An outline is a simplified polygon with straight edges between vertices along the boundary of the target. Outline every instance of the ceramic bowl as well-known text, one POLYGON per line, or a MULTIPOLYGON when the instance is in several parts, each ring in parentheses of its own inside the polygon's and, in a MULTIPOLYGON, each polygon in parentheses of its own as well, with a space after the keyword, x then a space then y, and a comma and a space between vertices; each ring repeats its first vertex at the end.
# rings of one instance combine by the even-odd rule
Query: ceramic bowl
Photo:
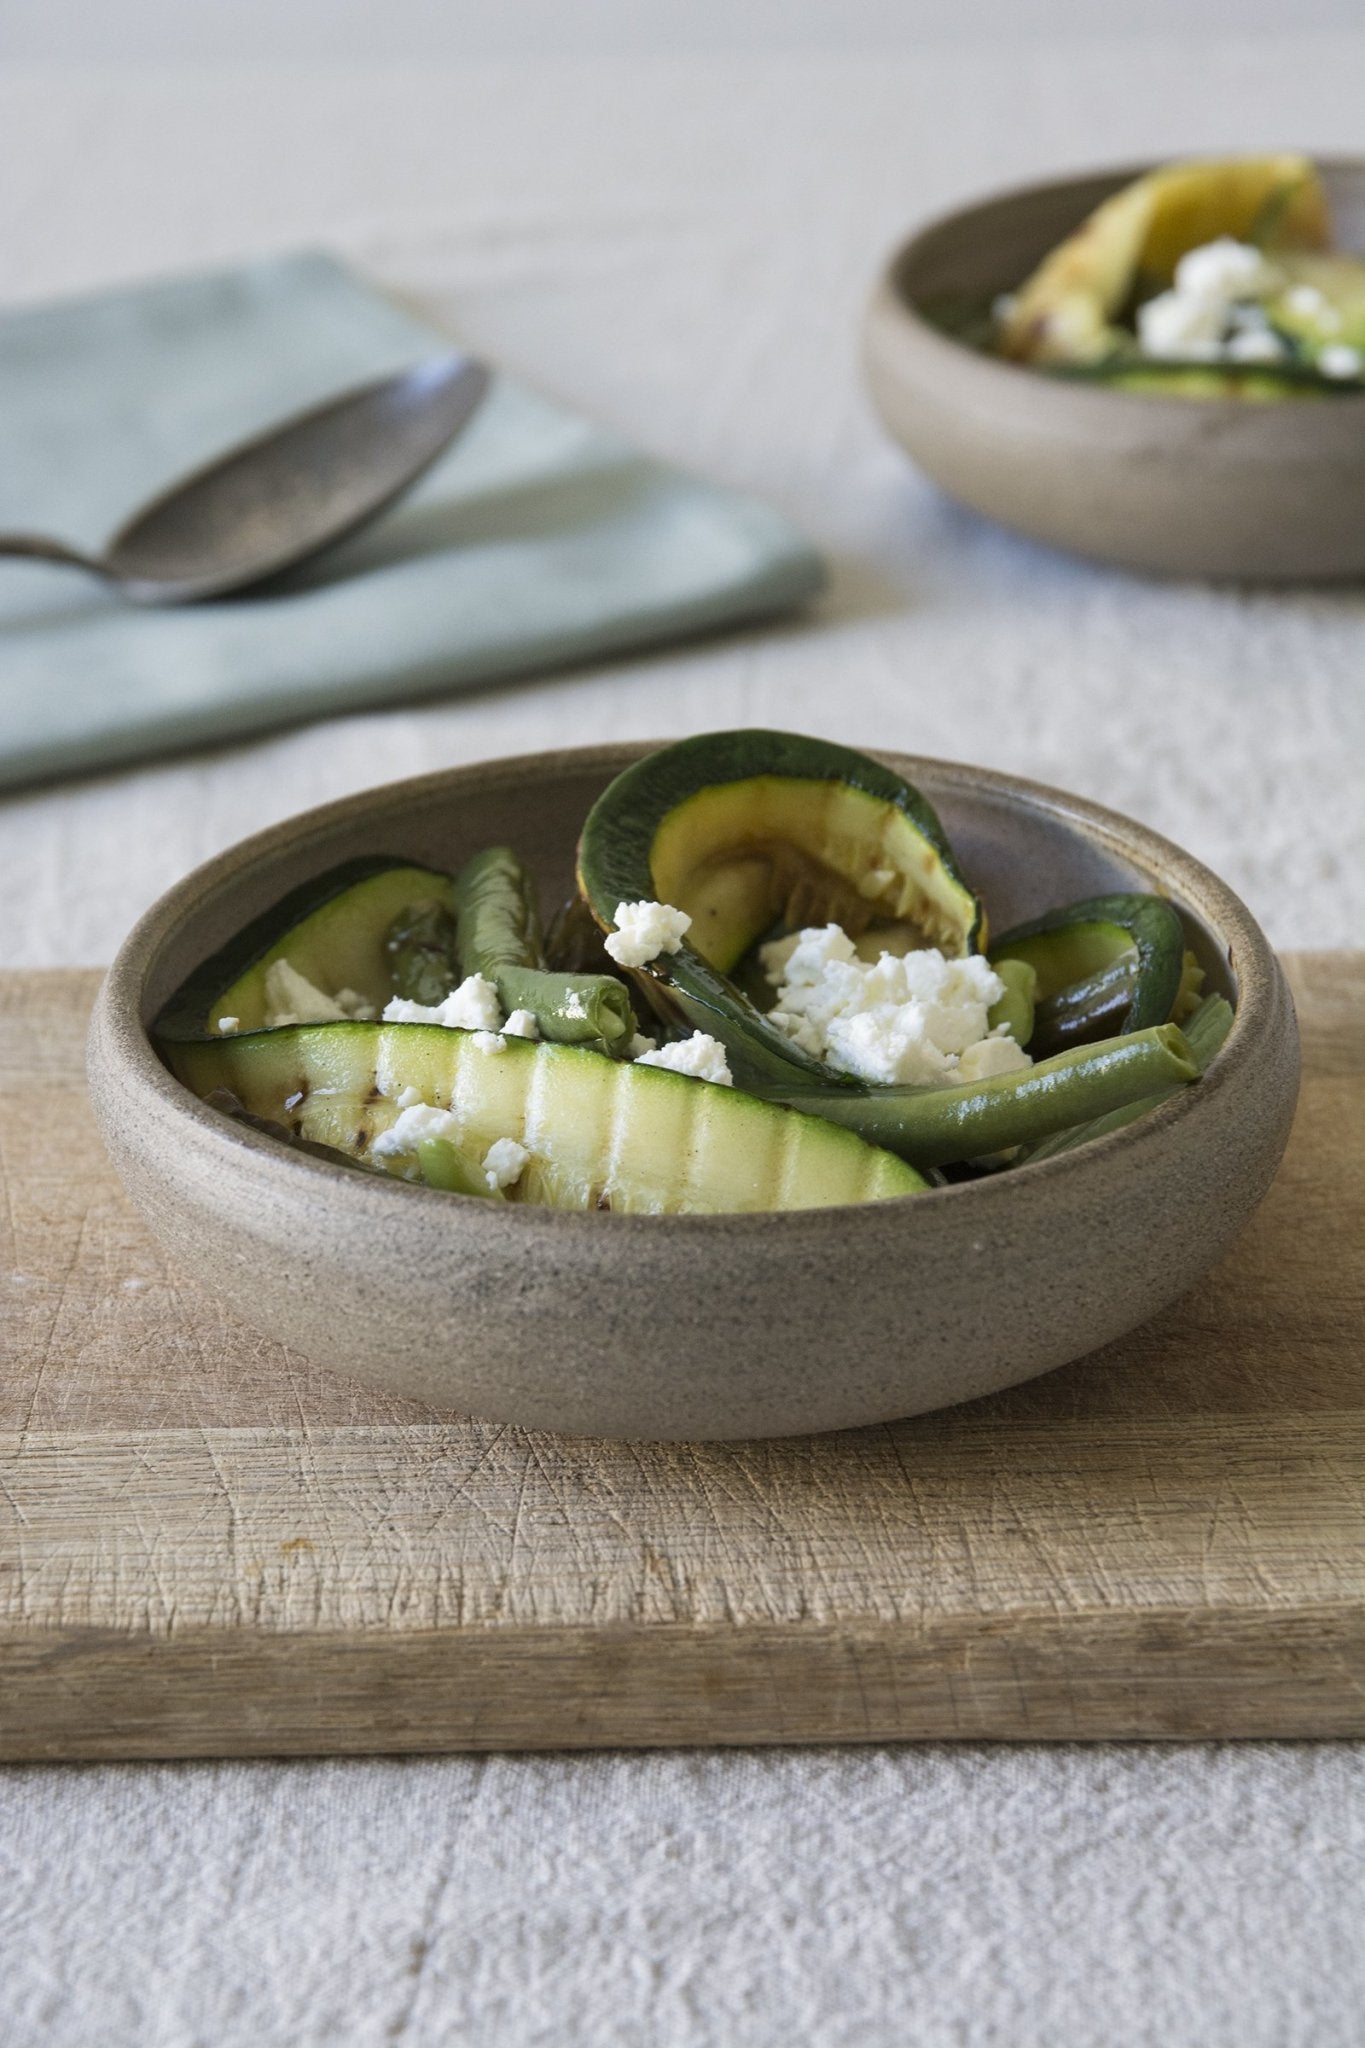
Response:
POLYGON ((1160 887, 1179 905, 1213 986, 1236 998, 1236 1025, 1209 1075, 1129 1129, 1016 1173, 878 1204, 793 1213, 655 1218, 490 1204, 365 1175, 291 1150, 205 1107, 161 1066, 144 1028, 188 971, 291 888, 349 856, 388 852, 451 868, 488 842, 512 840, 535 869, 550 905, 569 892, 576 832, 592 800, 643 748, 613 747, 495 762, 390 785, 340 801, 249 839, 193 873, 153 906, 125 943, 101 990, 92 1025, 89 1066, 94 1104, 107 1146, 133 1200, 173 1260, 257 1329, 366 1384, 465 1414, 598 1437, 699 1439, 778 1435, 873 1423, 972 1398, 1040 1373, 1117 1336, 1181 1293, 1236 1235, 1269 1183, 1287 1136, 1299 1072, 1296 1030, 1288 989, 1264 937, 1234 894, 1189 856, 1131 822, 1063 794, 972 768, 884 756, 930 797, 1000 929, 1054 904, 1113 889, 1160 887))
MULTIPOLYGON (((958 299, 983 303, 1014 287, 1100 202, 1149 167, 1142 165, 1015 190, 945 216, 922 229, 893 255, 875 291, 866 322, 865 360, 872 396, 888 429, 935 482, 972 509, 1036 539, 1121 566, 1173 576, 1282 581, 1358 578, 1365 570, 1365 395, 1267 403, 1179 399, 1079 385, 993 358, 948 336, 924 316, 924 308, 958 299)), ((1320 163, 1341 245, 1365 250, 1365 162, 1320 163)))

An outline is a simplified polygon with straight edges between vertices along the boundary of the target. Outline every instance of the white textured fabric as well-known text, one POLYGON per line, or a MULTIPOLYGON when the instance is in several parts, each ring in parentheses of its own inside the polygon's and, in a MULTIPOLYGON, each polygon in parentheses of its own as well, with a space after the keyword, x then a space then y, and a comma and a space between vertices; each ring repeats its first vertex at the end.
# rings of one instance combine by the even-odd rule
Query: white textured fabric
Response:
MULTIPOLYGON (((653 449, 762 495, 803 523, 835 559, 832 595, 808 622, 439 705, 358 718, 0 803, 0 962, 106 960, 137 913, 187 866, 291 810, 393 775, 545 745, 764 721, 991 764, 1078 789, 1167 831, 1229 877, 1284 946, 1362 943, 1365 600, 1357 590, 1275 595, 1161 586, 1063 561, 993 531, 941 502, 880 436, 858 384, 857 319, 879 256, 915 216, 1017 175, 1199 147, 1359 147, 1365 35, 1298 35, 1273 42, 989 45, 876 56, 614 59, 183 74, 8 74, 0 83, 0 295, 13 302, 162 268, 328 241, 493 356, 653 449)), ((1314 1748, 974 1749, 15 1771, 0 1777, 0 2040, 62 2048, 227 2048, 301 2043, 894 2048, 1351 2048, 1365 2040, 1361 1752, 1314 1748)))
POLYGON ((1365 1787, 1350 1795, 1345 1748, 1234 1747, 895 1750, 15 1770, 0 1782, 0 2029, 15 2048, 263 2048, 376 2048, 386 2042, 508 2048, 992 2048, 1359 2048, 1365 2004, 1365 1787))

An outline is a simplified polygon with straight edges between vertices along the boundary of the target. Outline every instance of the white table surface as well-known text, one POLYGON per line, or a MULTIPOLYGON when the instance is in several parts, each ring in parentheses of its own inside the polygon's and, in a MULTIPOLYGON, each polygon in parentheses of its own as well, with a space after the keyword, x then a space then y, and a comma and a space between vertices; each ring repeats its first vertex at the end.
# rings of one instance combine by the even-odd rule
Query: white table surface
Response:
MULTIPOLYGON (((1274 41, 1015 42, 870 54, 551 58, 389 66, 7 71, 0 79, 0 299, 13 303, 162 269, 324 241, 442 317, 463 339, 665 454, 765 495, 805 525, 833 558, 832 592, 806 621, 591 671, 309 729, 0 802, 0 962, 100 963, 160 889, 232 839, 304 806, 393 775, 554 744, 768 722, 1023 771, 1132 812, 1192 848, 1234 883, 1282 946, 1365 944, 1365 600, 1357 590, 1276 595, 1158 586, 1054 558, 943 504, 880 436, 858 385, 858 313, 879 256, 914 217, 1012 177, 1194 148, 1359 145, 1365 34, 1304 33, 1274 41)), ((1365 1770, 1351 1745, 927 1750, 14 1770, 0 1775, 0 2039, 109 2048, 291 2043, 863 2044, 1280 2048, 1365 2042, 1365 1770)))

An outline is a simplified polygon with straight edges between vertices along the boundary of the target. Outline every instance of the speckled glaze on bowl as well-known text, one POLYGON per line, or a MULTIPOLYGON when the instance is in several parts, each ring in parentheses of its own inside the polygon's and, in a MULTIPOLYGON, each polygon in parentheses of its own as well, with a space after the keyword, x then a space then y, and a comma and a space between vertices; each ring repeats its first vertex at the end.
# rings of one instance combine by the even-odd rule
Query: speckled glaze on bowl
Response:
MULTIPOLYGON (((874 293, 865 325, 865 363, 872 397, 891 433, 943 490, 982 514, 1048 544, 1126 567, 1171 576, 1263 581, 1329 581, 1365 574, 1365 394, 1262 404, 1124 393, 1067 381, 998 360, 954 340, 922 316, 921 308, 947 296, 987 300, 1016 286, 1096 205, 1151 165, 1139 165, 1010 191, 943 217, 920 230, 893 255, 874 293)), ((1365 250, 1365 162, 1319 161, 1341 246, 1365 250)))
POLYGON ((887 755, 935 804, 998 929, 1059 902, 1114 888, 1161 887, 1181 909, 1213 984, 1236 996, 1236 1025, 1209 1076, 1128 1130, 1016 1173, 879 1204, 786 1214, 665 1218, 572 1214, 461 1198, 356 1173, 289 1149, 206 1108, 160 1065, 144 1027, 188 970, 289 889, 347 857, 388 851, 450 868, 490 841, 513 840, 536 870, 550 903, 568 892, 577 827, 608 780, 646 749, 620 746, 495 762, 366 791, 251 838, 192 873, 142 918, 108 974, 93 1017, 88 1070, 104 1140, 132 1198, 173 1259, 256 1328, 367 1384, 463 1413, 590 1436, 690 1440, 779 1435, 869 1424, 972 1398, 1043 1372, 1117 1336, 1184 1291, 1233 1239, 1268 1186, 1287 1137, 1299 1077, 1297 1035, 1289 990, 1264 937, 1234 894, 1189 856, 1134 824, 1077 799, 982 770, 887 755))

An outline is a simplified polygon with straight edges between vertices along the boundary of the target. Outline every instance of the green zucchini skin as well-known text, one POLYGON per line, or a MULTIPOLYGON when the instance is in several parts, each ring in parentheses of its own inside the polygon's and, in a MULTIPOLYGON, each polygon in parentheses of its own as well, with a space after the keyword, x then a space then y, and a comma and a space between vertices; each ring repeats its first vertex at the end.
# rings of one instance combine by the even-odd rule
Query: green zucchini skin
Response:
POLYGON ((450 876, 395 857, 374 856, 343 863, 301 885, 253 920, 188 976, 161 1010, 152 1029, 160 1039, 193 1038, 212 1034, 219 1014, 236 1014, 247 1031, 263 1025, 265 972, 274 959, 287 958, 326 991, 349 985, 380 1010, 394 992, 394 962, 387 945, 397 918, 426 905, 454 916, 454 883, 450 876))
POLYGON ((551 972, 546 968, 534 880, 513 850, 501 845, 481 851, 461 871, 456 881, 460 963, 464 974, 479 974, 495 984, 505 1013, 525 1009, 534 1016, 540 1036, 553 1042, 588 1045, 613 1057, 624 1057, 638 1027, 627 987, 616 976, 551 972))
MULTIPOLYGON (((739 805, 746 785, 754 791, 790 783, 792 804, 809 802, 813 785, 835 786, 868 799, 868 827, 891 811, 899 815, 943 899, 939 909, 953 929, 946 951, 967 954, 980 950, 985 930, 983 905, 962 876, 936 814, 924 798, 893 771, 854 750, 800 735, 751 729, 700 736, 659 750, 620 774, 593 806, 580 836, 577 867, 580 892, 604 932, 614 928, 616 907, 621 901, 666 900, 692 908, 661 889, 655 853, 663 831, 674 827, 685 805, 707 794, 731 789, 739 805)), ((854 1079, 810 1057, 773 1027, 725 969, 687 941, 680 949, 629 973, 647 1003, 667 1027, 702 1030, 724 1042, 737 1085, 775 1098, 794 1081, 812 1082, 834 1091, 859 1087, 854 1079)), ((749 937, 765 930, 780 906, 773 903, 749 937)), ((803 922, 823 921, 817 903, 803 922)), ((878 850, 869 845, 866 866, 874 866, 878 850)), ((846 892, 857 898, 856 878, 846 892)))
MULTIPOLYGON (((609 1060, 589 1048, 509 1038, 495 1051, 475 1042, 482 1035, 438 1026, 348 1021, 162 1044, 163 1057, 179 1079, 201 1097, 227 1088, 248 1114, 363 1162, 399 1114, 396 1098, 408 1085, 458 1117, 453 1146, 467 1160, 479 1160, 496 1138, 514 1137, 533 1155, 510 1197, 566 1209, 658 1213, 721 1213, 841 1205, 923 1192, 928 1183, 905 1162, 830 1123, 657 1067, 609 1060)), ((437 1155, 411 1162, 411 1175, 443 1171, 437 1155)), ((402 1160, 386 1163, 388 1172, 407 1173, 402 1160)))
POLYGON ((1100 1038, 1139 1031, 1168 1021, 1179 993, 1184 965, 1184 931, 1178 914, 1165 899, 1145 893, 1114 893, 1074 903, 1012 928, 992 944, 989 957, 993 966, 1017 960, 1034 967, 1038 980, 1032 1052, 1043 1057, 1100 1038))

